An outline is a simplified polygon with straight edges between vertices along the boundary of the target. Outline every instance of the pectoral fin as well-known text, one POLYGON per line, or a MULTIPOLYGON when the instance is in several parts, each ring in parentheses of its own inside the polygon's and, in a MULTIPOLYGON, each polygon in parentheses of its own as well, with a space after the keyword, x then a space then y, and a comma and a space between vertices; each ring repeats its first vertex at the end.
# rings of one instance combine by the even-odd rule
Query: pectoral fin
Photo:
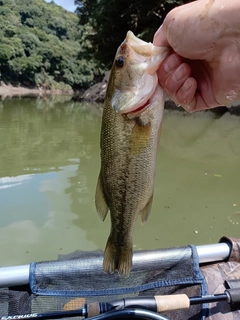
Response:
POLYGON ((149 200, 145 207, 144 208, 140 213, 141 217, 141 223, 144 224, 147 220, 150 213, 152 204, 153 196, 154 195, 152 195, 149 200))
POLYGON ((97 211, 98 214, 102 221, 104 221, 107 215, 108 211, 108 206, 105 199, 104 195, 101 180, 99 175, 98 179, 95 196, 95 204, 97 211))

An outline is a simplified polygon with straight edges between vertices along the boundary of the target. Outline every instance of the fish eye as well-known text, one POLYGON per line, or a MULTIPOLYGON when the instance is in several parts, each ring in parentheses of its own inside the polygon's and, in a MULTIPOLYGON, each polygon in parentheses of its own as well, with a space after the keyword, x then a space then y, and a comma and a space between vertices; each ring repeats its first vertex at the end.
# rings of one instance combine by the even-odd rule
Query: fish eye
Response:
POLYGON ((116 60, 115 62, 117 67, 120 68, 122 68, 124 66, 125 60, 123 56, 119 56, 116 60))

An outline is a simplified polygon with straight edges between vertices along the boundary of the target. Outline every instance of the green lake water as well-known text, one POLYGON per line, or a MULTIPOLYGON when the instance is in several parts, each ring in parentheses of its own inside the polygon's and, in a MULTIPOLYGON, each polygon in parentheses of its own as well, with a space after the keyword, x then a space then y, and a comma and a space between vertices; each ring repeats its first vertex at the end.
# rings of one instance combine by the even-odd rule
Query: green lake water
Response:
MULTIPOLYGON (((66 99, 57 97, 45 99, 27 98, 0 101, 0 108, 0 266, 27 264, 32 261, 57 259, 58 254, 65 254, 78 250, 88 250, 104 249, 110 226, 109 217, 102 223, 95 210, 94 199, 95 188, 100 166, 99 143, 101 120, 99 108, 66 99)), ((146 224, 137 223, 134 234, 134 250, 150 249, 192 244, 198 245, 203 244, 216 243, 223 234, 240 238, 240 118, 227 113, 222 116, 218 116, 210 112, 201 112, 191 115, 181 112, 165 111, 157 162, 154 201, 150 216, 146 224)))

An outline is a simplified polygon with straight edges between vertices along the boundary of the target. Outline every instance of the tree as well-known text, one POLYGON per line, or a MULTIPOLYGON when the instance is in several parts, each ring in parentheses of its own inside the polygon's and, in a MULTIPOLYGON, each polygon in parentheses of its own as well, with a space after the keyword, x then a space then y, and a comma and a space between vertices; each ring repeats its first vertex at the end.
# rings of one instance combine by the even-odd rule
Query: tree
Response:
POLYGON ((43 0, 0 0, 0 35, 1 39, 0 48, 0 68, 1 80, 15 84, 27 83, 34 86, 38 86, 47 83, 48 87, 58 86, 57 82, 65 83, 69 88, 69 85, 77 89, 88 87, 94 80, 97 63, 95 59, 90 56, 88 51, 90 43, 85 37, 89 30, 89 26, 83 26, 78 23, 78 18, 76 14, 69 12, 52 2, 48 3, 43 0))
POLYGON ((75 2, 78 6, 76 11, 79 17, 80 24, 88 24, 91 26, 93 31, 87 38, 91 43, 92 47, 91 46, 92 53, 96 59, 108 67, 110 67, 117 48, 125 37, 128 30, 134 31, 135 35, 140 37, 147 41, 152 41, 154 33, 161 24, 167 13, 169 11, 174 7, 185 2, 181 0, 164 0, 161 5, 160 0, 134 0, 130 1, 126 0, 75 0, 75 2))

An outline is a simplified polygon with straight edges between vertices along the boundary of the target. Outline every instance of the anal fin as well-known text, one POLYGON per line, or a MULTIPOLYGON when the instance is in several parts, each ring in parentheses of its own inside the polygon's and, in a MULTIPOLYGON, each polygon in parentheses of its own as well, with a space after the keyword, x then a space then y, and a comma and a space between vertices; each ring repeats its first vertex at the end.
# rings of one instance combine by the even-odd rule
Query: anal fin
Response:
POLYGON ((102 221, 104 221, 107 215, 108 211, 108 206, 105 199, 102 186, 100 175, 98 178, 96 190, 95 197, 95 204, 97 211, 98 214, 102 221))
POLYGON ((153 199, 153 195, 152 195, 149 200, 145 207, 143 209, 140 213, 141 217, 141 221, 143 225, 147 220, 150 213, 153 199))

